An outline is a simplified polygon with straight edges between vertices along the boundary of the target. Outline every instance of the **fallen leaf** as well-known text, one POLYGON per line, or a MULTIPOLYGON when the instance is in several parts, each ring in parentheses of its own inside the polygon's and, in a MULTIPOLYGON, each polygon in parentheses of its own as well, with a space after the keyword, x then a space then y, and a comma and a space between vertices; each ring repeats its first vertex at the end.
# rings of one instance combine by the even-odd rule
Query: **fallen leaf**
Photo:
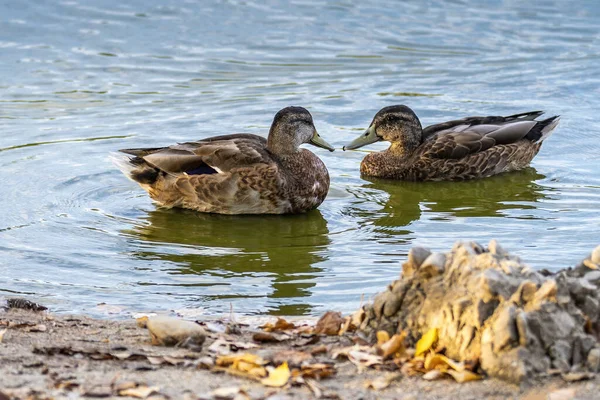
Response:
POLYGON ((361 325, 366 316, 366 313, 362 307, 354 313, 351 317, 351 324, 357 327, 361 325))
POLYGON ((316 325, 315 329, 315 333, 319 334, 332 335, 338 335, 341 326, 344 321, 342 317, 340 312, 328 311, 319 319, 316 325))
POLYGON ((354 332, 357 328, 357 326, 352 323, 352 317, 350 316, 346 316, 342 325, 339 332, 339 335, 343 335, 347 332, 354 332))
POLYGON ((8 329, 6 328, 1 331, 0 332, 0 343, 2 343, 4 336, 8 329))
POLYGON ((290 337, 291 336, 282 334, 280 335, 268 332, 258 332, 253 335, 252 339, 256 342, 263 343, 275 343, 290 339, 290 337))
POLYGON ((459 383, 469 382, 470 381, 481 380, 482 378, 481 376, 477 374, 467 370, 457 371, 450 369, 449 369, 445 371, 445 373, 451 376, 459 383))
POLYGON ((368 352, 372 350, 373 349, 369 346, 365 346, 355 345, 354 346, 350 346, 346 347, 333 349, 331 352, 331 359, 335 359, 339 358, 343 356, 344 357, 349 358, 349 353, 352 351, 368 352))
POLYGON ((302 365, 298 373, 301 377, 305 378, 322 379, 328 378, 336 373, 335 365, 331 364, 319 363, 313 364, 306 364, 302 365))
POLYGON ((595 374, 590 372, 570 372, 561 375, 562 379, 566 381, 567 382, 575 382, 585 380, 593 379, 595 376, 595 374))
POLYGON ((273 387, 281 387, 285 385, 288 381, 291 375, 287 362, 285 362, 276 368, 269 371, 269 376, 266 378, 261 380, 261 383, 266 386, 273 387))
POLYGON ((450 368, 456 371, 462 371, 466 369, 463 363, 455 361, 443 355, 437 354, 432 354, 434 355, 429 355, 425 358, 424 367, 427 370, 439 369, 444 371, 450 368))
POLYGON ((290 350, 282 350, 274 355, 273 359, 273 363, 278 364, 285 362, 292 366, 300 366, 304 362, 313 359, 312 354, 300 351, 290 350))
POLYGON ((226 372, 253 379, 266 377, 267 372, 263 366, 267 362, 258 356, 250 353, 242 353, 244 354, 227 355, 218 357, 215 363, 217 367, 229 367, 222 369, 226 372))
POLYGON ((381 330, 376 333, 377 339, 377 345, 381 345, 389 341, 390 339, 389 333, 387 331, 383 331, 381 330))
POLYGON ((325 345, 320 345, 316 347, 315 347, 309 351, 313 355, 315 355, 325 353, 327 352, 327 346, 325 345))
POLYGON ((437 328, 432 328, 425 334, 421 338, 417 343, 416 348, 415 356, 419 356, 430 350, 434 345, 438 339, 438 335, 437 328))
POLYGON ((145 399, 151 395, 159 392, 159 388, 157 387, 140 386, 133 388, 129 388, 122 390, 118 391, 118 395, 125 397, 125 396, 145 399))
POLYGON ((389 373, 378 377, 372 380, 366 381, 364 387, 376 390, 381 390, 386 388, 395 380, 401 378, 402 375, 398 373, 389 373))
POLYGON ((422 379, 429 381, 432 381, 440 379, 444 377, 444 373, 438 369, 434 369, 434 370, 429 371, 422 376, 422 379))
POLYGON ((401 356, 405 354, 406 350, 404 345, 404 341, 406 336, 406 332, 399 334, 395 334, 392 338, 380 345, 380 349, 382 350, 383 354, 383 358, 385 359, 393 355, 401 356))
POLYGON ((267 332, 271 332, 288 330, 293 329, 296 327, 294 324, 289 322, 282 318, 277 318, 277 320, 274 324, 270 323, 266 323, 265 325, 259 327, 262 329, 267 332))
POLYGON ((253 348, 258 348, 259 346, 253 343, 245 342, 236 342, 230 341, 223 339, 216 339, 208 348, 209 351, 220 355, 224 355, 228 354, 232 352, 236 352, 239 350, 245 350, 253 348))
POLYGON ((373 354, 360 351, 356 350, 353 350, 348 353, 348 358, 352 363, 356 365, 359 371, 361 371, 365 368, 375 365, 382 364, 383 360, 381 356, 378 356, 373 354))

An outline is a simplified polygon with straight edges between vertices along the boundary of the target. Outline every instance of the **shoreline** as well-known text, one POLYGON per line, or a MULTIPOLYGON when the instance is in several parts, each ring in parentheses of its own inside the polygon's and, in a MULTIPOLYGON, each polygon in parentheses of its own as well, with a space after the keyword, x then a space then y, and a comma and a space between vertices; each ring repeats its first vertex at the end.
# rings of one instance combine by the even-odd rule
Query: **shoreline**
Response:
MULTIPOLYGON (((138 326, 135 321, 109 320, 94 319, 83 315, 59 315, 15 309, 0 312, 1 330, 11 325, 4 334, 0 346, 0 391, 10 399, 125 398, 118 395, 118 388, 134 384, 155 390, 154 394, 136 393, 143 398, 166 399, 211 399, 236 397, 215 397, 209 393, 219 389, 228 388, 244 389, 239 399, 307 399, 316 398, 314 393, 305 386, 277 388, 266 387, 255 381, 199 368, 194 362, 206 356, 209 348, 218 335, 209 334, 200 353, 181 348, 156 346, 152 345, 147 330, 138 326), (158 363, 161 358, 171 361, 158 363)), ((594 398, 600 388, 600 378, 582 382, 568 383, 557 377, 534 380, 521 387, 494 379, 488 379, 460 384, 447 379, 430 382, 418 377, 403 376, 381 391, 366 388, 365 383, 386 374, 382 371, 369 370, 359 373, 355 365, 347 361, 336 362, 337 374, 318 383, 323 392, 322 398, 359 399, 419 399, 423 398, 450 399, 508 398, 541 399, 594 398)), ((351 344, 344 336, 325 336, 316 344, 293 349, 308 351, 318 346, 333 347, 351 344)), ((256 353, 266 358, 291 348, 288 343, 261 344, 256 353)), ((250 332, 243 332, 235 338, 241 342, 252 342, 250 332)))

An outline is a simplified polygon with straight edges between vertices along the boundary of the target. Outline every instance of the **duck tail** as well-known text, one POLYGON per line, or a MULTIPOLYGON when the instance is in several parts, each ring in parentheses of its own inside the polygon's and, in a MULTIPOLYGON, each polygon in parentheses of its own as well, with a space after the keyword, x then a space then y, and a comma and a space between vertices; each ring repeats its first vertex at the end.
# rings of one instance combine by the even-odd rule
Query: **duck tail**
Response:
POLYGON ((158 178, 160 171, 146 163, 141 157, 136 156, 131 158, 123 154, 115 153, 111 153, 109 157, 113 164, 123 172, 123 174, 132 180, 138 183, 147 185, 155 183, 158 178))
POLYGON ((525 137, 535 143, 540 143, 550 136, 553 131, 557 126, 560 120, 560 116, 554 116, 543 120, 537 121, 537 124, 529 131, 525 137))

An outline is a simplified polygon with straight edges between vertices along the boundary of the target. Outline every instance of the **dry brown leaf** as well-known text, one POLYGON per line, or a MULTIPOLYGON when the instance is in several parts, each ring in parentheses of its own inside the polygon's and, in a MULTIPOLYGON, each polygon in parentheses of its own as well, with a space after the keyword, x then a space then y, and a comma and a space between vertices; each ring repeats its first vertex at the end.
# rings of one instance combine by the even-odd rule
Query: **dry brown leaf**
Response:
POLYGON ((255 342, 264 343, 275 343, 290 339, 291 337, 289 335, 283 334, 278 334, 267 332, 258 332, 253 335, 253 339, 255 342))
POLYGON ((118 391, 118 396, 128 397, 132 397, 144 399, 148 397, 153 394, 159 393, 159 387, 137 386, 137 387, 125 389, 118 391))
POLYGON ((270 323, 266 323, 265 325, 259 327, 262 329, 267 332, 272 332, 288 330, 294 329, 296 327, 293 323, 289 322, 282 318, 277 318, 277 320, 274 324, 270 323))
POLYGON ((325 353, 327 352, 327 346, 325 345, 319 345, 310 350, 311 355, 315 355, 325 353))
POLYGON ((566 381, 567 382, 573 382, 591 379, 595 378, 595 374, 591 372, 570 372, 561 375, 562 379, 566 381))
POLYGON ((300 351, 290 350, 283 350, 273 355, 273 363, 278 364, 285 362, 292 366, 300 366, 304 362, 313 359, 313 356, 309 353, 304 352, 300 351))
POLYGON ((423 361, 421 360, 413 360, 403 364, 401 368, 401 373, 408 376, 414 376, 424 372, 423 367, 423 361))
POLYGON ((386 331, 381 330, 376 333, 377 339, 377 345, 381 346, 383 344, 389 341, 390 339, 389 333, 386 331))
POLYGON ((276 368, 269 371, 269 376, 261 380, 261 383, 266 386, 273 387, 282 387, 286 385, 291 375, 287 362, 285 362, 276 368))
POLYGON ((383 358, 385 359, 393 355, 398 355, 396 356, 401 357, 406 354, 406 349, 404 345, 404 342, 406 335, 405 331, 400 334, 396 334, 390 339, 380 345, 380 349, 382 350, 383 354, 383 358))
POLYGON ((431 328, 427 333, 422 336, 419 340, 416 345, 416 349, 415 356, 419 356, 430 350, 438 340, 438 333, 437 328, 431 328))
POLYGON ((346 316, 342 325, 339 332, 339 335, 343 335, 347 332, 354 332, 357 328, 357 326, 352 323, 352 317, 350 316, 346 316))
POLYGON ((381 390, 386 388, 395 380, 399 379, 402 375, 398 373, 390 373, 380 376, 372 380, 365 381, 364 387, 376 390, 381 390))
POLYGON ((113 385, 114 390, 119 391, 128 389, 133 388, 137 388, 135 387, 139 386, 139 383, 134 381, 122 381, 124 382, 120 382, 113 385))
POLYGON ((350 346, 346 347, 333 349, 331 352, 331 357, 332 359, 336 359, 342 356, 348 358, 351 351, 355 350, 363 352, 369 352, 373 350, 370 346, 366 346, 354 345, 355 346, 350 346))
POLYGON ((209 352, 215 353, 219 355, 226 355, 232 352, 235 352, 239 350, 245 350, 253 348, 258 348, 259 346, 253 343, 245 342, 237 342, 226 340, 221 338, 214 341, 208 348, 209 352))
POLYGON ((294 370, 295 373, 297 371, 300 376, 304 378, 323 379, 328 378, 336 373, 335 366, 332 364, 318 363, 313 364, 306 364, 301 367, 300 370, 294 370))
POLYGON ((477 374, 467 370, 457 371, 450 369, 449 369, 445 371, 445 373, 451 376, 459 383, 469 382, 470 381, 481 380, 482 378, 481 376, 477 374))
POLYGON ((348 353, 348 358, 351 362, 357 366, 359 371, 361 371, 366 368, 374 365, 378 365, 383 363, 383 357, 379 356, 370 353, 362 352, 357 350, 353 350, 348 353))
POLYGON ((340 332, 340 328, 344 321, 342 317, 340 312, 328 311, 319 319, 316 325, 315 329, 315 333, 319 334, 332 335, 336 335, 340 332))

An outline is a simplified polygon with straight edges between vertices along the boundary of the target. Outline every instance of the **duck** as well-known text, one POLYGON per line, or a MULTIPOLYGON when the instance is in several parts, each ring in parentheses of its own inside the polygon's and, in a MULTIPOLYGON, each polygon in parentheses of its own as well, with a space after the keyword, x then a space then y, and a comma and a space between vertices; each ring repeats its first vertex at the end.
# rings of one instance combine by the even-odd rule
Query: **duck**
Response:
POLYGON ((368 129, 359 137, 344 147, 343 150, 353 150, 378 141, 386 141, 391 143, 390 147, 384 151, 371 153, 364 157, 360 166, 361 176, 408 181, 453 181, 477 179, 526 168, 539 151, 543 141, 548 138, 559 122, 560 116, 555 116, 541 120, 536 120, 544 111, 533 111, 507 116, 474 116, 440 123, 423 128, 415 112, 405 105, 393 105, 381 109, 374 117, 368 129))
POLYGON ((330 183, 328 171, 322 160, 309 150, 299 147, 306 143, 332 151, 333 147, 320 137, 314 125, 312 115, 303 107, 292 106, 281 109, 274 117, 267 138, 258 135, 242 133, 210 137, 196 141, 176 144, 167 147, 123 149, 113 155, 113 160, 126 176, 139 184, 159 206, 166 208, 183 208, 205 213, 228 214, 292 214, 303 213, 318 207, 326 198, 330 183))

